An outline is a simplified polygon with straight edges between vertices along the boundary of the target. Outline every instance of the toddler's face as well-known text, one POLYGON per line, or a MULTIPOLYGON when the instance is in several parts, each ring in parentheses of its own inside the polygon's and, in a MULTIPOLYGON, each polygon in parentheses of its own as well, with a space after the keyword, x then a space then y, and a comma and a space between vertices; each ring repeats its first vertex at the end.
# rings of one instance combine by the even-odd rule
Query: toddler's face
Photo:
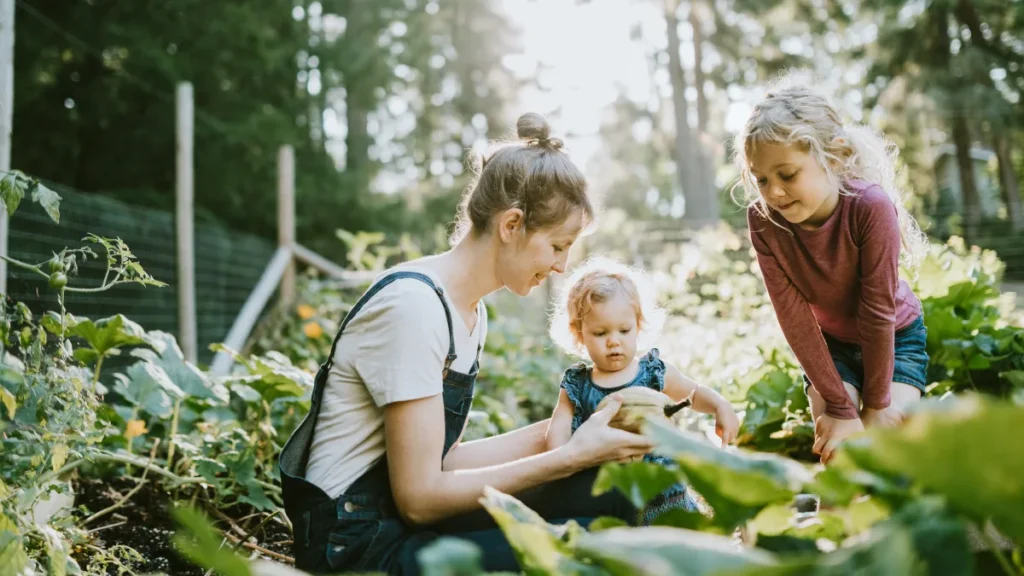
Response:
POLYGON ((827 173, 809 153, 793 145, 763 143, 757 146, 751 158, 750 169, 757 182, 760 194, 769 207, 776 211, 788 221, 808 229, 820 227, 834 211, 838 198, 839 191, 829 178, 827 173))
POLYGON ((637 315, 632 302, 626 294, 619 293, 607 301, 595 304, 587 315, 582 319, 582 339, 591 359, 599 370, 609 372, 617 371, 629 366, 636 353, 638 328, 637 315))

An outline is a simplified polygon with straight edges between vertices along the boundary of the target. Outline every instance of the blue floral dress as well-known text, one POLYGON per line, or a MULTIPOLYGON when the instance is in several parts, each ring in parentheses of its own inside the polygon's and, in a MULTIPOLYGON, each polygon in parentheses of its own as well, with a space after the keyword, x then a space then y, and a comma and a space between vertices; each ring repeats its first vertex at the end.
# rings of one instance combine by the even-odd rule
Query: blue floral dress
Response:
MULTIPOLYGON (((606 388, 598 386, 592 381, 592 368, 583 362, 578 362, 565 371, 561 384, 573 404, 574 414, 572 425, 573 433, 597 410, 597 406, 606 396, 630 387, 643 386, 659 391, 663 391, 666 366, 660 358, 658 349, 654 348, 639 359, 639 367, 636 375, 631 381, 619 386, 606 388)), ((676 484, 649 502, 641 513, 641 523, 648 526, 659 515, 671 509, 680 509, 692 512, 700 512, 698 505, 684 484, 676 484)), ((644 461, 673 467, 677 465, 670 459, 659 455, 649 454, 644 457, 644 461)))

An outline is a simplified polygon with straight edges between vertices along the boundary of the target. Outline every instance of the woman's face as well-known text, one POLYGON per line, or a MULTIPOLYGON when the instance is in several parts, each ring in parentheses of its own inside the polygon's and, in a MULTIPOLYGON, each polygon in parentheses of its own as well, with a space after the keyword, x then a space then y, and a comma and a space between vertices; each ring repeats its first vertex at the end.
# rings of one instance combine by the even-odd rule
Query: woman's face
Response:
POLYGON ((498 272, 500 281, 512 292, 520 296, 526 296, 552 273, 563 273, 566 268, 569 251, 583 229, 583 210, 575 210, 565 221, 560 224, 523 233, 521 228, 508 234, 503 240, 498 257, 498 272))

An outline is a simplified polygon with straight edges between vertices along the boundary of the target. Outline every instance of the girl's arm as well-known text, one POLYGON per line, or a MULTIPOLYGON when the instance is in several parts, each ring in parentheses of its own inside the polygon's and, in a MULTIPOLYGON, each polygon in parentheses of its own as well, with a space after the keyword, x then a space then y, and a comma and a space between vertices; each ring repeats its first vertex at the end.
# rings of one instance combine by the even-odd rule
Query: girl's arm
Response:
POLYGON ((861 254, 860 269, 861 287, 857 313, 857 328, 862 351, 865 376, 862 395, 864 408, 879 410, 890 405, 890 391, 893 372, 896 306, 895 301, 899 280, 899 262, 901 239, 897 213, 888 197, 883 194, 864 193, 859 202, 861 209, 858 213, 861 254))
POLYGON ((546 442, 546 433, 549 427, 549 420, 544 420, 497 436, 465 442, 459 440, 449 451, 443 462, 443 470, 454 470, 486 467, 511 461, 542 453, 549 448, 546 442))
POLYGON ((808 302, 787 276, 759 230, 773 225, 760 220, 751 208, 748 212, 748 223, 750 227, 750 236, 768 293, 784 336, 814 388, 826 402, 826 415, 840 420, 859 419, 858 408, 847 393, 829 352, 826 343, 808 302))
POLYGON ((605 409, 594 414, 577 432, 568 443, 556 449, 507 463, 466 470, 443 470, 440 465, 445 436, 443 399, 439 395, 388 404, 384 407, 386 454, 390 475, 390 485, 396 506, 402 518, 412 525, 429 524, 460 513, 477 509, 485 487, 490 486, 502 492, 513 494, 594 466, 609 460, 619 460, 648 453, 653 449, 653 444, 642 436, 609 427, 608 423, 621 405, 621 398, 616 397, 605 409))
POLYGON ((546 435, 546 446, 548 450, 553 450, 568 443, 572 435, 571 427, 574 414, 574 407, 565 389, 560 389, 559 398, 550 420, 546 435))

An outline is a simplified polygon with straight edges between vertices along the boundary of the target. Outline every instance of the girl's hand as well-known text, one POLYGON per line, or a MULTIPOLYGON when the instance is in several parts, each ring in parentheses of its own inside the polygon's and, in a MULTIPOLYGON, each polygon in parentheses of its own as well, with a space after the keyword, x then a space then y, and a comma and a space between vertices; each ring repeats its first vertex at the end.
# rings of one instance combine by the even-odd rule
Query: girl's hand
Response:
POLYGON ((608 461, 628 461, 633 458, 642 456, 654 450, 654 444, 644 436, 609 427, 609 423, 621 406, 622 398, 620 394, 614 394, 611 400, 605 408, 595 413, 578 428, 564 448, 581 469, 593 467, 608 461))
POLYGON ((865 427, 872 427, 889 428, 898 426, 903 423, 905 416, 904 412, 891 404, 888 408, 876 409, 864 408, 861 413, 861 418, 865 427))
POLYGON ((823 414, 815 422, 815 442, 811 452, 821 455, 821 462, 827 464, 831 459, 835 450, 841 442, 850 436, 864 430, 864 424, 859 418, 853 419, 839 419, 823 414))
POLYGON ((727 402, 722 402, 716 410, 716 433, 722 440, 723 448, 736 440, 740 423, 737 415, 731 404, 727 402))

